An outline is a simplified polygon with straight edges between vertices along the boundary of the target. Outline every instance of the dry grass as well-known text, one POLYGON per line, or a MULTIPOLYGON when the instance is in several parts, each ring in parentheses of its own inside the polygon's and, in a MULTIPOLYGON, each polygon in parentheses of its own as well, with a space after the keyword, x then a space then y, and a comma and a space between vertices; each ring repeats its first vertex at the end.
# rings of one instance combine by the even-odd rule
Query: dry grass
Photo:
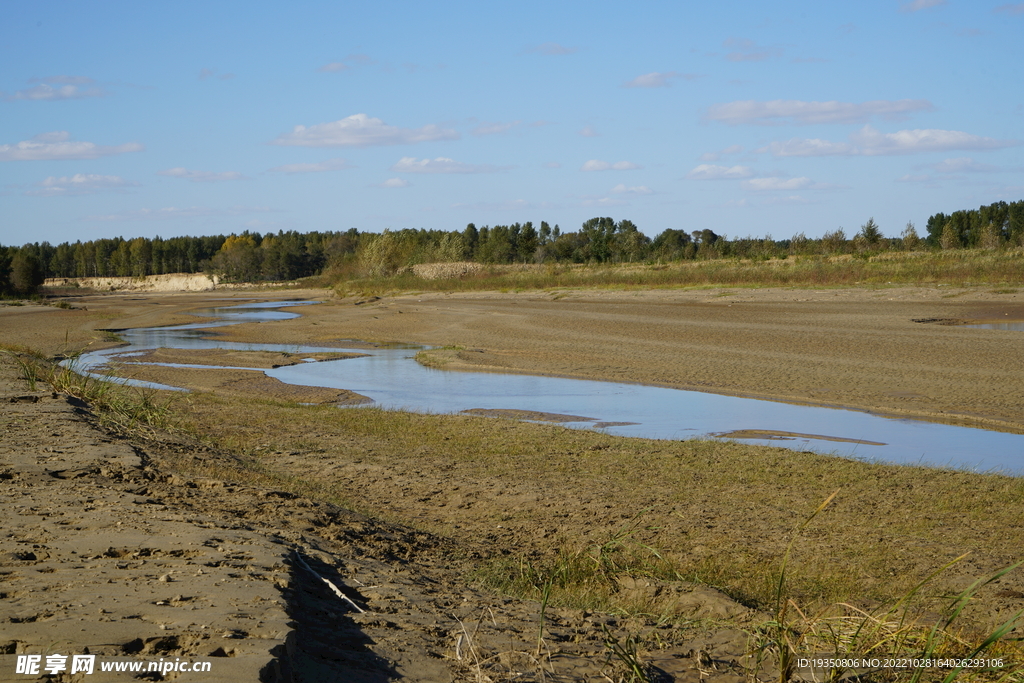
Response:
MULTIPOLYGON (((1024 480, 1011 477, 868 463, 808 453, 714 441, 671 442, 621 438, 551 426, 460 416, 431 416, 371 409, 343 410, 197 396, 193 401, 192 426, 222 446, 253 459, 263 474, 292 479, 305 495, 326 496, 366 512, 381 514, 386 508, 375 503, 393 493, 386 484, 375 491, 370 481, 355 502, 345 478, 332 476, 333 468, 354 460, 381 466, 393 474, 436 470, 449 485, 519 487, 563 499, 560 505, 501 509, 499 524, 560 528, 557 534, 529 541, 510 555, 495 554, 492 576, 505 574, 506 588, 525 594, 538 590, 545 576, 572 557, 582 566, 640 510, 649 510, 621 542, 596 554, 609 561, 582 593, 607 605, 598 585, 608 586, 598 575, 611 576, 621 571, 692 580, 718 587, 750 605, 771 605, 789 533, 803 511, 832 490, 843 491, 826 519, 794 548, 789 580, 792 595, 805 604, 850 603, 861 607, 900 597, 932 569, 965 552, 973 553, 962 568, 964 576, 977 576, 1011 563, 1024 545, 1018 506, 1024 495, 1024 480), (296 461, 320 464, 316 478, 303 478, 295 468, 296 461), (578 527, 571 521, 608 507, 602 518, 578 527)), ((396 500, 385 515, 410 523, 402 511, 417 510, 416 524, 433 532, 451 531, 447 510, 396 500)), ((479 512, 459 514, 461 528, 492 528, 503 504, 500 497, 479 512)), ((555 586, 552 602, 582 605, 585 601, 555 586)), ((962 589, 958 575, 948 577, 951 589, 962 589)))

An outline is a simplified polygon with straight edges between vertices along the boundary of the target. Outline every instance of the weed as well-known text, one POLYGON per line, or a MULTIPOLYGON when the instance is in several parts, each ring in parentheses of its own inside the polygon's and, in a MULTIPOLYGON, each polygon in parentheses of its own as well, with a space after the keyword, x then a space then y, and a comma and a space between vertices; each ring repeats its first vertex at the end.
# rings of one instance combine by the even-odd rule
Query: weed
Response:
POLYGON ((0 350, 16 362, 31 391, 36 391, 40 382, 47 384, 53 391, 71 396, 90 404, 97 412, 103 424, 127 432, 143 429, 170 428, 172 423, 170 404, 174 397, 161 402, 155 390, 133 387, 109 378, 98 378, 88 374, 80 374, 75 369, 75 362, 82 352, 68 352, 57 355, 61 363, 53 362, 37 351, 21 345, 5 345, 0 350))
POLYGON ((45 377, 41 369, 40 363, 44 362, 45 358, 41 354, 22 345, 5 345, 0 347, 0 351, 9 357, 18 365, 22 378, 28 383, 30 391, 37 391, 37 383, 45 377))
POLYGON ((626 669, 627 677, 623 679, 623 683, 650 683, 650 677, 648 673, 648 667, 639 660, 637 649, 637 641, 631 634, 621 641, 610 633, 606 625, 602 624, 602 628, 605 638, 605 643, 608 653, 608 663, 615 657, 626 669))
MULTIPOLYGON (((839 662, 884 656, 918 662, 975 660, 995 651, 1024 616, 1023 609, 987 635, 979 638, 965 637, 962 631, 953 629, 954 624, 980 588, 1001 578, 1024 563, 1020 562, 1000 570, 987 579, 979 579, 953 599, 943 617, 928 628, 912 617, 911 611, 923 588, 967 555, 962 555, 934 571, 888 607, 870 613, 845 603, 830 606, 813 615, 803 610, 788 596, 787 571, 793 546, 803 531, 837 496, 837 490, 797 527, 787 547, 775 587, 775 601, 772 618, 754 629, 751 644, 754 662, 752 676, 756 676, 770 656, 776 660, 779 683, 788 683, 795 675, 799 657, 826 652, 829 658, 839 662)), ((833 666, 821 672, 827 682, 839 681, 851 673, 845 667, 833 666)), ((923 664, 913 669, 909 679, 911 683, 918 683, 933 665, 923 664)), ((1000 665, 983 671, 1003 673, 1005 678, 1024 671, 1024 666, 1005 670, 1000 665)), ((959 678, 963 665, 952 666, 942 682, 951 683, 959 678)))
POLYGON ((798 612, 804 623, 808 620, 786 593, 787 570, 793 547, 802 532, 812 520, 828 506, 838 494, 838 489, 825 499, 812 514, 803 521, 794 532, 785 552, 776 585, 773 614, 774 618, 758 627, 754 633, 755 671, 760 668, 767 655, 772 654, 778 659, 779 679, 782 683, 789 682, 795 670, 797 654, 809 630, 797 628, 789 619, 789 611, 791 607, 798 612))

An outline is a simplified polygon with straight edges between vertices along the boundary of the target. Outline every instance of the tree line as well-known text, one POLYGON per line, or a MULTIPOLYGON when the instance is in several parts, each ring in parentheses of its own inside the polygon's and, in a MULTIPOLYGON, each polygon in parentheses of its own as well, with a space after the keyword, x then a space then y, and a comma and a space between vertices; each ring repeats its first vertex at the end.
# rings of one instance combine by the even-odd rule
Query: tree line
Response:
POLYGON ((691 231, 669 228, 650 239, 631 221, 598 216, 585 221, 576 232, 564 232, 546 222, 476 227, 472 222, 460 231, 409 229, 379 233, 361 232, 353 228, 343 232, 310 232, 284 231, 262 235, 256 232, 198 237, 103 239, 55 245, 45 242, 0 248, 0 294, 31 294, 48 277, 137 277, 157 274, 207 272, 231 281, 287 281, 320 274, 328 270, 341 277, 387 276, 419 263, 465 261, 489 264, 532 263, 600 263, 667 262, 695 259, 736 258, 783 258, 793 255, 869 254, 886 250, 951 249, 994 249, 1006 246, 1024 246, 1024 200, 1012 203, 998 202, 980 208, 930 215, 922 237, 911 222, 896 236, 886 237, 872 218, 850 236, 841 228, 827 232, 820 238, 807 238, 802 232, 781 241, 768 236, 729 239, 709 229, 691 231))

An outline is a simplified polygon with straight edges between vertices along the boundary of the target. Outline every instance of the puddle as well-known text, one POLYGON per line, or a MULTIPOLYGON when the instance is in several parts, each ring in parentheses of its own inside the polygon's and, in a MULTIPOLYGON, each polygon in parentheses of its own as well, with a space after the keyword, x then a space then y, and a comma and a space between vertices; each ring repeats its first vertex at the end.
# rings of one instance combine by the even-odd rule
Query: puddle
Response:
MULTIPOLYGON (((792 405, 785 403, 639 385, 525 375, 444 371, 422 366, 413 359, 420 347, 406 346, 367 349, 362 345, 351 350, 366 355, 347 359, 298 364, 266 370, 265 374, 288 384, 349 390, 371 398, 381 407, 429 413, 458 413, 503 415, 599 430, 615 435, 664 439, 685 439, 700 436, 728 435, 747 442, 897 463, 1003 471, 1019 474, 1024 472, 1024 435, 901 419, 893 419, 850 410, 792 405)), ((199 315, 225 319, 179 326, 119 331, 131 346, 85 354, 76 365, 80 372, 106 364, 110 356, 160 347, 183 349, 224 349, 309 354, 350 350, 299 345, 257 344, 217 341, 214 328, 238 322, 264 322, 291 318, 297 315, 272 309, 314 302, 271 302, 205 310, 199 315)), ((173 389, 135 381, 130 383, 173 389)))
POLYGON ((986 323, 963 325, 963 327, 979 329, 1012 330, 1010 331, 1024 331, 1024 322, 1012 322, 986 323))

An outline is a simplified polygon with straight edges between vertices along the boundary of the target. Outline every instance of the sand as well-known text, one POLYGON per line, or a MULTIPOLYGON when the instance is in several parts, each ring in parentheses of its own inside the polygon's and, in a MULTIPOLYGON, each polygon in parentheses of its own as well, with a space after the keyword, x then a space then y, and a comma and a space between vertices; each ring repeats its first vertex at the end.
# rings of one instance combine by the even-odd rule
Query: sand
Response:
MULTIPOLYGON (((0 513, 5 532, 0 548, 0 681, 12 676, 14 655, 57 650, 125 660, 179 658, 213 662, 203 680, 470 681, 483 669, 497 681, 498 672, 535 669, 538 606, 468 588, 456 557, 473 558, 473 545, 369 518, 272 488, 242 485, 213 477, 182 476, 169 464, 183 457, 210 464, 227 457, 179 434, 135 442, 100 430, 87 407, 67 397, 28 389, 13 362, 0 356, 0 513), (327 578, 352 602, 338 598, 322 579, 327 578)), ((34 346, 52 355, 117 343, 99 330, 194 322, 187 310, 265 298, 325 300, 321 306, 297 308, 298 320, 236 326, 216 333, 242 341, 352 346, 347 340, 453 346, 443 358, 445 368, 505 371, 636 382, 863 410, 1024 431, 1024 339, 1019 332, 967 329, 949 322, 1024 319, 1024 298, 976 289, 901 287, 892 289, 588 291, 409 295, 371 300, 333 298, 323 292, 85 295, 69 299, 76 308, 0 307, 0 343, 34 346)), ((439 513, 456 520, 497 485, 495 496, 519 495, 525 507, 554 492, 521 491, 503 482, 476 482, 476 490, 441 490, 454 472, 389 471, 355 460, 344 471, 354 491, 366 485, 366 500, 410 517, 439 513)), ((601 625, 622 636, 627 625, 607 616, 560 608, 547 613, 547 639, 558 651, 549 680, 598 680, 609 673, 601 625)), ((647 659, 672 681, 738 681, 747 636, 735 629, 716 629, 669 646, 647 659)), ((708 587, 630 579, 623 592, 679 591, 678 603, 698 618, 758 619, 749 610, 708 587)), ((256 370, 225 369, 177 376, 183 385, 203 390, 273 395, 274 388, 256 370)), ((256 368, 276 364, 274 358, 209 355, 226 365, 256 368)), ((321 468, 317 453, 280 454, 281 467, 321 468)), ((517 415, 555 421, 573 416, 517 415)), ((1014 606, 1024 592, 1003 597, 1014 606)))

